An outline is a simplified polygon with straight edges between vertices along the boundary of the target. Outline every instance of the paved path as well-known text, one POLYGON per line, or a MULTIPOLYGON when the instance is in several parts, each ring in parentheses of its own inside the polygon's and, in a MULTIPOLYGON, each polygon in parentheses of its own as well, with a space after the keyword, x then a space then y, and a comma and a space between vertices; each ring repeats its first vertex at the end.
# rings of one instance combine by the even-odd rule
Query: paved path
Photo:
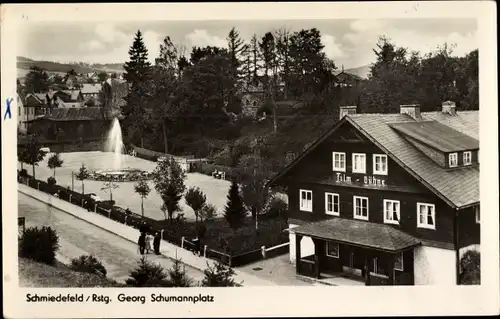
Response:
MULTIPOLYGON (((92 254, 103 263, 107 271, 107 277, 115 280, 121 282, 128 278, 129 272, 135 268, 140 257, 135 244, 120 237, 86 222, 56 208, 20 193, 19 195, 18 214, 26 218, 26 226, 49 226, 55 229, 59 236, 59 240, 60 248, 57 255, 57 259, 65 264, 69 264, 71 259, 79 256, 92 254)), ((172 266, 172 260, 164 256, 158 256, 151 254, 146 257, 156 263, 160 263, 166 270, 172 266)), ((197 281, 202 280, 204 274, 197 269, 187 266, 186 271, 188 275, 197 281)))
MULTIPOLYGON (((86 210, 80 207, 54 197, 48 194, 39 191, 22 184, 18 184, 19 188, 19 192, 35 198, 58 208, 77 218, 101 228, 106 231, 112 232, 118 236, 123 238, 134 244, 135 250, 137 249, 135 244, 138 238, 139 234, 138 230, 120 223, 116 222, 105 217, 86 210)), ((213 265, 215 261, 202 257, 196 256, 191 252, 162 240, 160 250, 163 256, 172 258, 177 256, 184 263, 195 269, 202 271, 207 268, 207 263, 213 265)), ((245 286, 272 286, 279 285, 272 281, 260 278, 245 272, 235 269, 235 280, 242 283, 245 286)))

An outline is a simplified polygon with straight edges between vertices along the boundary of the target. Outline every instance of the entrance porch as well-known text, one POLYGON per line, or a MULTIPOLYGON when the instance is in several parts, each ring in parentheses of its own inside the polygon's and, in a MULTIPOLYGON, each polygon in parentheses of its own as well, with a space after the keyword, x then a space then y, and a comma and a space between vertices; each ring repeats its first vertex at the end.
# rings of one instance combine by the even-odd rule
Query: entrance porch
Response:
POLYGON ((391 226, 349 219, 335 218, 296 227, 289 231, 295 232, 295 239, 296 271, 298 275, 310 277, 327 282, 336 280, 332 278, 345 278, 349 280, 354 280, 366 285, 414 285, 413 249, 420 244, 417 239, 391 226), (300 243, 303 237, 310 237, 314 244, 314 253, 303 256, 300 243))

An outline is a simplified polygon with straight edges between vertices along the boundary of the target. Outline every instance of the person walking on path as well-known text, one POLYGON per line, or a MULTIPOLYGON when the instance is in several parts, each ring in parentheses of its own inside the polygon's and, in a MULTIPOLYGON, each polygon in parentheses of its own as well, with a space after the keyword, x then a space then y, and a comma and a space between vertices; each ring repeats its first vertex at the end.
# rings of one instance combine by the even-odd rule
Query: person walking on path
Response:
POLYGON ((159 232, 156 232, 155 235, 153 243, 154 252, 156 255, 160 255, 160 248, 161 236, 159 232))
POLYGON ((152 244, 153 236, 152 238, 151 234, 147 233, 146 237, 145 240, 146 238, 145 247, 147 255, 150 251, 152 251, 151 242, 152 244))
POLYGON ((145 233, 141 232, 141 236, 140 234, 138 241, 139 251, 141 255, 144 255, 145 250, 146 246, 146 237, 145 233))

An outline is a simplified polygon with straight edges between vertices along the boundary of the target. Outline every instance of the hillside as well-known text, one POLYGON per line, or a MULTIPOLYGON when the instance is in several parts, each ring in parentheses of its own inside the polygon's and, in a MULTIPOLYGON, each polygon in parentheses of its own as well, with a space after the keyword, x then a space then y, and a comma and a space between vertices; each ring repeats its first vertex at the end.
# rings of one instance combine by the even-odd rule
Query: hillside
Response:
POLYGON ((17 61, 18 77, 23 77, 29 72, 30 68, 34 65, 45 70, 48 73, 60 73, 64 74, 73 69, 78 73, 105 72, 110 72, 123 73, 123 65, 119 63, 101 64, 87 65, 72 63, 61 63, 49 61, 38 61, 25 57, 18 56, 17 61))
MULTIPOLYGON (((370 74, 370 65, 366 65, 362 66, 353 68, 349 68, 344 70, 345 73, 349 73, 357 76, 363 79, 367 79, 369 74, 370 74)), ((341 71, 342 70, 338 70, 334 73, 338 75, 341 71)))

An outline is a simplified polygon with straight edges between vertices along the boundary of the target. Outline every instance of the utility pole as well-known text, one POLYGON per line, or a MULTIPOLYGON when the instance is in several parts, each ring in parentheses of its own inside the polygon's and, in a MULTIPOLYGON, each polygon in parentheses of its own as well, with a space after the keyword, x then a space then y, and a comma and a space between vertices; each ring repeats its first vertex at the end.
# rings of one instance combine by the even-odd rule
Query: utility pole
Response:
POLYGON ((71 190, 74 191, 74 173, 72 170, 71 174, 72 178, 72 183, 71 186, 72 184, 71 190))

